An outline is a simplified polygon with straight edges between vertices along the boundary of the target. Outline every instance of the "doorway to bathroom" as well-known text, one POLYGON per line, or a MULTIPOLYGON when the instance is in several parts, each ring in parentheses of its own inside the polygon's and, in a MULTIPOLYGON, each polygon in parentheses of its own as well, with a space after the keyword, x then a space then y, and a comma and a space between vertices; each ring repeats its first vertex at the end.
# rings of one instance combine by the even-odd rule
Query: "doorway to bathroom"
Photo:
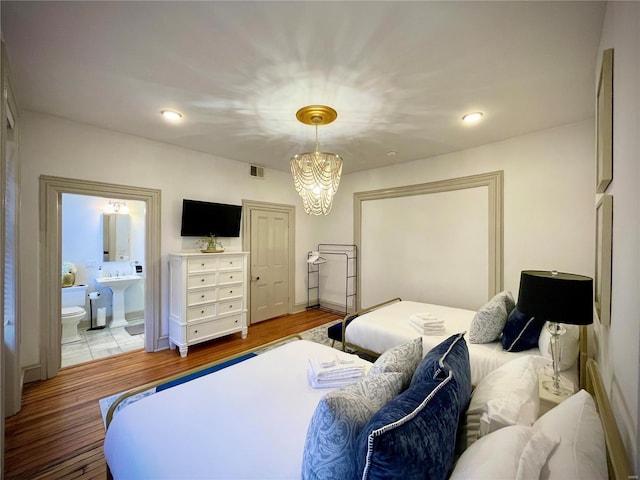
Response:
POLYGON ((62 269, 62 311, 61 368, 137 349, 144 348, 144 313, 145 203, 141 201, 80 194, 64 193, 62 197, 61 247, 62 269))
MULTIPOLYGON (((40 273, 41 284, 48 286, 40 290, 39 296, 42 308, 41 335, 43 339, 41 343, 41 379, 55 377, 61 365, 62 351, 61 339, 63 331, 61 319, 61 295, 63 280, 61 270, 64 261, 70 261, 62 258, 63 246, 63 195, 70 194, 89 197, 100 201, 103 209, 96 222, 104 221, 101 216, 108 201, 142 202, 145 217, 139 217, 144 226, 144 253, 141 262, 144 272, 143 276, 144 304, 143 310, 144 322, 144 350, 150 352, 159 349, 160 314, 160 190, 140 187, 42 175, 40 179, 40 230, 43 234, 40 273)), ((79 260, 86 274, 85 279, 89 277, 88 271, 93 268, 93 259, 88 257, 79 260)), ((93 322, 97 321, 97 309, 87 301, 85 312, 94 315, 93 322)), ((117 278, 127 274, 126 269, 122 272, 116 267, 108 271, 117 278)), ((101 265, 106 269, 104 258, 99 256, 96 260, 96 273, 101 265)), ((127 263, 132 270, 135 266, 135 258, 127 263)), ((81 221, 84 229, 88 219, 81 221)), ((81 270, 75 264, 76 271, 81 270)), ((98 253, 104 255, 104 250, 98 253)), ((105 323, 110 320, 107 316, 105 323)))

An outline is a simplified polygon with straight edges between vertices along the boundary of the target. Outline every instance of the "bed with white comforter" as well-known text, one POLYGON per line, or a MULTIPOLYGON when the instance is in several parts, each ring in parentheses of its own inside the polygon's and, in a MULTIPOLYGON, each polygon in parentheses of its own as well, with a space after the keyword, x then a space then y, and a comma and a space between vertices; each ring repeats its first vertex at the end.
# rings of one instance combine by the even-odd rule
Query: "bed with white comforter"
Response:
POLYGON ((105 457, 113 477, 117 479, 195 479, 199 478, 244 479, 299 478, 307 428, 320 398, 333 389, 314 389, 309 386, 307 375, 309 357, 326 355, 330 348, 320 344, 302 340, 289 343, 224 369, 144 398, 124 408, 115 415, 107 430, 104 446, 105 457))
MULTIPOLYGON (((529 355, 543 355, 538 347, 519 352, 508 352, 504 350, 500 341, 481 344, 471 343, 467 335, 476 311, 413 301, 397 301, 356 317, 347 325, 345 337, 348 346, 380 354, 395 346, 403 344, 412 339, 422 336, 423 350, 425 354, 449 336, 459 332, 468 332, 465 336, 469 350, 472 384, 477 385, 490 372, 516 358, 529 355), (431 313, 434 317, 443 320, 445 329, 443 335, 422 335, 410 322, 411 315, 420 313, 431 313)), ((563 373, 576 385, 577 379, 577 367, 563 373)))
MULTIPOLYGON (((113 418, 106 433, 104 452, 110 472, 115 479, 247 479, 422 478, 436 466, 440 478, 467 480, 474 478, 516 478, 522 471, 532 473, 528 478, 582 478, 607 479, 605 440, 594 402, 586 392, 580 392, 536 420, 538 392, 534 357, 519 358, 488 375, 469 398, 470 386, 469 357, 465 340, 459 334, 453 335, 422 357, 421 343, 415 340, 389 350, 373 364, 360 360, 367 375, 350 387, 312 389, 308 377, 309 360, 332 358, 339 354, 330 347, 302 340, 291 342, 229 367, 148 396, 124 407, 113 418), (472 416, 489 411, 482 406, 488 402, 501 402, 514 399, 519 411, 500 413, 498 431, 480 432, 455 465, 452 452, 462 417, 466 417, 468 435, 472 416), (400 378, 408 374, 411 384, 385 400, 379 387, 386 382, 400 387, 400 378), (334 475, 336 463, 344 465, 358 464, 354 475, 334 475), (359 406, 378 398, 382 404, 368 412, 359 406), (449 414, 451 421, 440 421, 449 414)), ((630 470, 625 463, 615 421, 610 423, 615 434, 617 456, 622 472, 614 478, 628 478, 630 470)), ((604 411, 610 416, 610 408, 604 397, 604 411)), ((602 385, 597 375, 590 384, 602 385)))

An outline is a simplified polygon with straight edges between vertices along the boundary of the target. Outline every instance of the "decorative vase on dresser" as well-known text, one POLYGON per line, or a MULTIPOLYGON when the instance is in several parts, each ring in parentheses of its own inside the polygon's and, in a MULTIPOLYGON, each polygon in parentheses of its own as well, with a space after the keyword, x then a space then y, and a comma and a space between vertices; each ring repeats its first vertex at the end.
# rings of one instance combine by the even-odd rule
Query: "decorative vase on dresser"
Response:
POLYGON ((247 290, 248 252, 230 252, 228 253, 179 253, 169 254, 170 279, 169 332, 169 343, 171 350, 178 346, 181 357, 186 357, 189 346, 240 331, 243 339, 247 337, 247 290))

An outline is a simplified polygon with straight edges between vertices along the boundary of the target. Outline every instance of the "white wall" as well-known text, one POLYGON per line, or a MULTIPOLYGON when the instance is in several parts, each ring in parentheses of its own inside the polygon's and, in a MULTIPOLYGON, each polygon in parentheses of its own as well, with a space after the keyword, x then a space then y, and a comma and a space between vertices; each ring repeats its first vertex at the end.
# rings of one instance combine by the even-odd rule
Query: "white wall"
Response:
MULTIPOLYGON (((611 324, 609 328, 596 326, 598 337, 598 360, 614 411, 631 461, 636 473, 640 470, 638 456, 638 394, 640 369, 639 365, 640 319, 640 196, 638 185, 640 181, 640 117, 638 111, 640 103, 640 2, 608 2, 601 38, 597 65, 600 65, 601 51, 614 47, 614 76, 613 179, 606 193, 613 196, 612 297, 611 324)), ((599 71, 599 66, 594 75, 594 93, 599 71)))
MULTIPOLYGON (((39 365, 40 314, 38 302, 39 289, 43 287, 39 274, 39 175, 49 175, 161 189, 162 315, 162 333, 167 334, 168 290, 167 254, 174 251, 195 250, 192 239, 183 240, 180 236, 182 198, 188 198, 239 204, 244 199, 296 205, 296 258, 306 258, 306 253, 315 243, 313 224, 316 218, 305 215, 299 197, 293 188, 290 173, 266 169, 264 180, 249 177, 248 164, 221 158, 165 144, 69 121, 57 117, 25 111, 22 117, 21 148, 22 175, 21 206, 21 249, 22 325, 21 366, 26 367, 39 365)), ((306 302, 306 262, 296 264, 296 303, 306 302)), ((241 239, 235 239, 225 246, 229 250, 241 250, 241 239)))
POLYGON ((395 297, 422 302, 476 310, 486 303, 489 289, 489 187, 480 187, 362 202, 360 251, 361 263, 361 307, 369 307, 395 297))
POLYGON ((593 186, 595 181, 593 120, 583 122, 547 130, 468 150, 411 163, 353 174, 345 177, 335 200, 332 215, 313 227, 326 228, 323 241, 349 243, 353 242, 353 193, 363 191, 443 180, 499 170, 504 170, 504 287, 517 295, 521 269, 551 269, 593 276, 594 227, 593 186))

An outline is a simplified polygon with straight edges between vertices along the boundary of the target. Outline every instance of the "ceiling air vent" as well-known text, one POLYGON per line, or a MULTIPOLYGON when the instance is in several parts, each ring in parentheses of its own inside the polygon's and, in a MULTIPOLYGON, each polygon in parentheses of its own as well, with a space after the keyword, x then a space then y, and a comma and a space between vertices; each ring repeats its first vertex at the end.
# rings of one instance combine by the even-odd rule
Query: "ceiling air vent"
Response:
POLYGON ((256 178, 264 178, 264 167, 252 164, 251 166, 250 164, 250 176, 256 178))

